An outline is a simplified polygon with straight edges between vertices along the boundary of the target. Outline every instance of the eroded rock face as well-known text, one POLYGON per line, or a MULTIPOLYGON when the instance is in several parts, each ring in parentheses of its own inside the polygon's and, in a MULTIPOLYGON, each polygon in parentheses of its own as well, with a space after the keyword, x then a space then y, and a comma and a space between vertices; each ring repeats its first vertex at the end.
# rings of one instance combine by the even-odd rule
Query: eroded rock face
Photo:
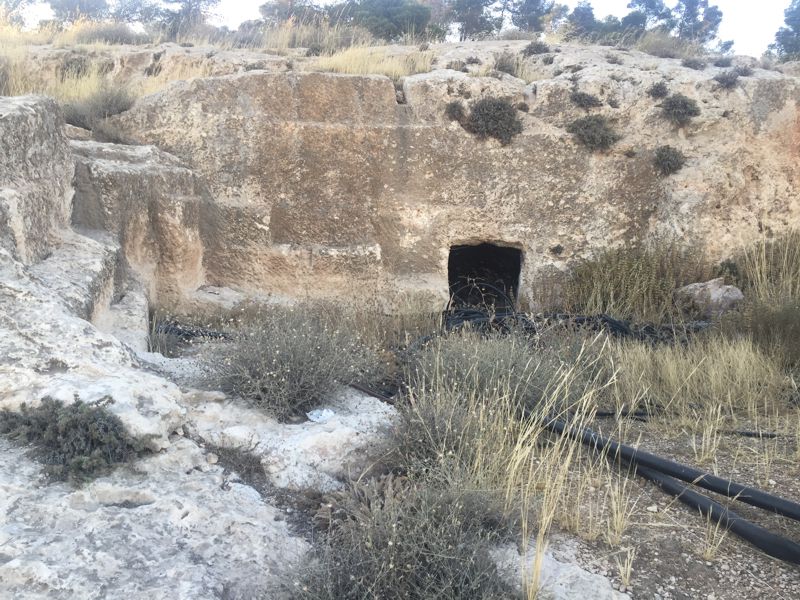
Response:
POLYGON ((149 443, 155 448, 165 447, 170 433, 180 425, 184 411, 178 402, 182 394, 175 385, 163 379, 136 369, 135 361, 129 350, 113 337, 102 333, 70 309, 47 285, 36 281, 18 261, 13 260, 7 251, 0 249, 0 304, 3 308, 0 325, 0 409, 18 409, 22 403, 36 405, 45 395, 69 403, 77 397, 89 403, 110 396, 114 401, 108 408, 120 417, 130 432, 137 436, 152 436, 149 443))
POLYGON ((41 97, 28 96, 12 98, 0 97, 0 197, 0 247, 10 252, 12 256, 26 264, 31 264, 45 257, 56 243, 54 239, 69 222, 71 207, 71 182, 73 166, 66 139, 63 135, 61 113, 55 101, 41 97))
POLYGON ((305 541, 291 534, 279 511, 265 503, 257 492, 208 462, 205 452, 188 439, 178 439, 167 451, 138 462, 134 470, 123 469, 78 489, 62 484, 42 484, 40 467, 25 457, 23 451, 0 440, 0 579, 0 597, 31 600, 43 597, 97 599, 112 597, 190 600, 280 598, 273 592, 309 547, 305 541))
POLYGON ((766 231, 775 233, 798 221, 800 200, 793 190, 800 173, 800 126, 797 109, 799 80, 759 68, 733 91, 720 90, 713 78, 718 68, 699 72, 637 52, 620 52, 622 64, 608 64, 607 49, 563 45, 551 65, 535 64, 541 79, 529 84, 509 76, 480 78, 445 69, 404 79, 405 104, 398 104, 390 79, 299 72, 285 73, 251 72, 175 84, 110 121, 125 135, 167 150, 205 178, 216 201, 200 219, 207 284, 288 296, 338 296, 368 289, 388 297, 408 291, 440 298, 446 297, 448 252, 452 246, 490 242, 522 249, 524 256, 521 277, 521 296, 534 300, 542 278, 606 246, 657 235, 671 235, 703 246, 712 258, 722 258, 766 231), (506 147, 493 140, 479 140, 443 115, 447 102, 459 99, 467 105, 486 95, 500 95, 528 108, 519 112, 525 130, 506 147), (596 95, 604 105, 590 112, 607 116, 623 139, 607 153, 590 152, 567 134, 566 125, 588 113, 569 101, 574 88, 596 95), (675 127, 662 118, 658 102, 646 94, 647 87, 661 80, 699 103, 702 113, 684 128, 675 127), (654 150, 665 143, 677 147, 690 158, 684 169, 669 178, 659 175, 653 164, 654 150))
POLYGON ((175 304, 178 299, 188 295, 204 283, 203 250, 199 227, 202 204, 211 201, 203 183, 174 157, 151 146, 127 146, 86 141, 72 141, 70 146, 76 162, 74 185, 75 197, 72 221, 75 226, 108 233, 119 242, 124 266, 133 271, 146 284, 151 303, 175 304))

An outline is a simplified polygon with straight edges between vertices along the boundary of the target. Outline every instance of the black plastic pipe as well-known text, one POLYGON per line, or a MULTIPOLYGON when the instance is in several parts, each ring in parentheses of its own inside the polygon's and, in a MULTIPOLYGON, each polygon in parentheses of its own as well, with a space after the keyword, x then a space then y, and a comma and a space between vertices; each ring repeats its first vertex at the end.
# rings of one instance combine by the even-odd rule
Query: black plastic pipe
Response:
POLYGON ((720 494, 737 499, 742 502, 800 521, 800 504, 713 475, 696 469, 605 438, 588 429, 574 429, 561 419, 550 419, 546 425, 549 430, 562 435, 567 435, 599 451, 608 449, 609 456, 616 457, 637 467, 642 466, 720 494))
POLYGON ((702 515, 720 524, 721 527, 734 533, 772 557, 795 564, 800 564, 800 545, 787 538, 775 534, 762 527, 748 521, 733 511, 719 503, 690 489, 673 478, 655 470, 639 465, 634 465, 635 472, 642 477, 655 483, 665 492, 675 497, 684 504, 700 511, 702 515))

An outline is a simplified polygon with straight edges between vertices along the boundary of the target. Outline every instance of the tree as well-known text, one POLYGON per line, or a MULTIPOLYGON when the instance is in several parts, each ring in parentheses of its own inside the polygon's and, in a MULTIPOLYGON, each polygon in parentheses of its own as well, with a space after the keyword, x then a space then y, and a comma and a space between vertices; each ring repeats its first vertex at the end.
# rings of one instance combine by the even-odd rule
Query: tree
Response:
POLYGON ((163 7, 155 0, 116 0, 111 16, 116 21, 126 23, 132 23, 137 22, 146 24, 157 23, 163 16, 163 7))
MULTIPOLYGON (((645 15, 646 20, 648 25, 652 26, 671 22, 673 18, 672 12, 665 4, 662 0, 632 0, 627 4, 628 8, 645 15)), ((669 25, 670 30, 674 27, 674 23, 669 25)))
POLYGON ((303 21, 322 15, 319 7, 315 6, 311 0, 273 0, 260 6, 259 10, 265 22, 269 24, 282 23, 292 18, 303 21))
POLYGON ((164 31, 170 39, 176 39, 204 24, 207 18, 209 10, 217 5, 221 0, 171 0, 168 7, 161 12, 158 18, 164 31))
POLYGON ((73 22, 81 18, 96 20, 104 18, 109 15, 109 6, 106 0, 47 0, 54 13, 56 20, 63 22, 73 22))
POLYGON ((593 32, 597 26, 597 21, 594 14, 594 9, 588 1, 582 0, 573 10, 567 18, 567 20, 571 27, 571 34, 575 37, 579 37, 587 35, 593 32))
POLYGON ((543 30, 543 18, 552 11, 555 5, 554 0, 517 0, 511 3, 511 12, 513 25, 524 31, 538 32, 543 30))
POLYGON ((710 6, 708 0, 681 0, 673 9, 673 13, 676 22, 675 29, 677 36, 682 39, 704 44, 716 38, 722 20, 723 14, 717 5, 710 6))
POLYGON ((22 14, 25 8, 31 4, 32 4, 33 0, 0 0, 0 24, 6 22, 15 25, 21 25, 23 22, 23 18, 22 14))
POLYGON ((374 36, 389 40, 394 40, 405 34, 422 33, 426 28, 431 17, 431 9, 413 0, 362 0, 353 6, 352 13, 353 19, 371 32, 374 36))
POLYGON ((459 23, 460 40, 462 41, 493 32, 499 25, 495 19, 491 18, 488 11, 494 2, 493 0, 453 0, 453 11, 454 21, 459 23))
POLYGON ((775 51, 781 61, 800 60, 800 0, 792 0, 791 4, 784 12, 784 18, 785 26, 780 28, 775 37, 775 41, 770 47, 771 50, 775 51))

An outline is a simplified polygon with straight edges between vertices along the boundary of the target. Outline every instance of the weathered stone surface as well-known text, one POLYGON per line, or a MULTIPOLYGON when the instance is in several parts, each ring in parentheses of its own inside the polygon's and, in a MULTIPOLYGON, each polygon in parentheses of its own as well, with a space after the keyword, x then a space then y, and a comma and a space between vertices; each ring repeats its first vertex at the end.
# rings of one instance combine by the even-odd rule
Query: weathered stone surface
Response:
POLYGON ((200 217, 203 203, 208 202, 208 195, 202 182, 175 158, 151 146, 132 146, 75 141, 70 143, 76 162, 74 207, 72 221, 76 226, 107 232, 120 242, 124 265, 133 271, 147 286, 147 292, 152 302, 169 304, 193 291, 204 283, 203 249, 200 237, 200 217))
POLYGON ((701 314, 706 319, 717 318, 734 309, 744 300, 744 295, 740 289, 732 285, 725 285, 724 277, 705 282, 691 284, 683 287, 676 291, 677 297, 683 301, 691 303, 701 314))
MULTIPOLYGON (((170 151, 207 180, 216 203, 205 205, 200 227, 207 285, 292 297, 348 295, 360 289, 389 298, 409 290, 446 297, 449 247, 487 241, 523 250, 521 296, 534 301, 541 279, 608 245, 665 234, 698 243, 712 258, 721 259, 764 233, 781 231, 799 220, 800 201, 793 184, 800 176, 800 119, 797 108, 800 82, 776 72, 758 69, 733 91, 721 90, 712 78, 720 69, 696 71, 681 66, 679 60, 665 60, 635 52, 619 52, 623 65, 607 63, 608 49, 561 45, 550 66, 537 57, 527 59, 539 79, 529 84, 504 75, 503 80, 441 70, 404 79, 405 105, 398 105, 390 79, 294 72, 283 74, 256 72, 184 82, 143 100, 132 110, 109 121, 125 135, 170 151), (442 116, 446 103, 457 98, 468 104, 490 92, 525 102, 530 111, 519 113, 525 130, 505 148, 494 140, 480 141, 442 116), (576 143, 565 127, 588 112, 569 102, 574 87, 599 97, 605 106, 591 111, 606 115, 624 138, 607 153, 593 153, 576 143), (675 128, 661 117, 659 104, 644 92, 653 83, 667 79, 671 90, 697 99, 703 113, 684 128, 675 128), (690 158, 682 171, 670 177, 660 177, 653 164, 654 149, 666 143, 676 147, 690 158)), ((501 49, 520 50, 525 42, 496 42, 440 51, 439 64, 477 52, 488 64, 501 49)))
MULTIPOLYGON (((626 594, 616 591, 605 577, 589 572, 576 563, 572 541, 561 536, 554 536, 545 552, 541 562, 540 586, 536 597, 545 600, 571 600, 579 598, 590 598, 598 600, 623 600, 630 597, 626 594)), ((492 554, 502 572, 522 590, 525 579, 530 577, 533 572, 536 556, 535 539, 531 539, 526 555, 522 556, 515 544, 499 548, 492 554)))
POLYGON ((137 370, 132 355, 118 340, 99 331, 87 321, 74 314, 61 298, 47 284, 36 280, 20 262, 14 260, 6 250, 0 248, 0 398, 0 409, 18 409, 22 403, 36 404, 45 396, 71 403, 76 396, 88 403, 109 396, 114 400, 109 409, 119 416, 132 434, 139 436, 153 436, 149 443, 155 448, 166 447, 170 433, 180 425, 184 411, 178 402, 182 394, 175 385, 159 377, 137 370))
POLYGON ((58 232, 69 223, 71 204, 71 182, 73 166, 66 140, 63 135, 61 113, 55 101, 43 97, 28 96, 13 98, 0 97, 0 207, 0 247, 9 251, 16 258, 28 265, 45 257, 54 245, 58 232))
POLYGON ((45 598, 79 598, 89 600, 108 598, 196 600, 278 598, 272 591, 308 549, 306 541, 292 535, 277 509, 265 503, 256 491, 238 481, 236 475, 224 475, 222 467, 210 465, 203 451, 192 441, 179 437, 168 451, 139 461, 131 468, 120 469, 79 489, 60 483, 47 484, 40 480, 41 468, 24 456, 23 452, 0 439, 0 592, 0 597, 30 600, 45 598))
POLYGON ((61 299, 74 315, 92 322, 95 314, 110 302, 114 286, 114 279, 119 259, 119 247, 113 239, 108 236, 100 236, 96 239, 66 229, 58 234, 59 242, 47 258, 29 267, 28 272, 52 294, 61 299))
POLYGON ((329 491, 339 488, 349 475, 358 476, 383 447, 387 428, 391 426, 396 413, 394 408, 378 400, 351 389, 345 389, 340 396, 316 411, 313 420, 294 425, 283 425, 257 411, 228 400, 221 394, 196 393, 185 398, 190 407, 185 428, 189 434, 218 446, 246 449, 260 457, 266 472, 274 485, 285 488, 329 491))

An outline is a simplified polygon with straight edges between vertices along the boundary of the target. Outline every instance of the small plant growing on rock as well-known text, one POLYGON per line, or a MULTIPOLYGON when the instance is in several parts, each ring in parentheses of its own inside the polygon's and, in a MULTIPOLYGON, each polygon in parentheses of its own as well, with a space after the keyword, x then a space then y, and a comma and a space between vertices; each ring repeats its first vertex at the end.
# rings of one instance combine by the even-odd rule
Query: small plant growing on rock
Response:
POLYGON ((720 68, 729 68, 732 64, 732 58, 727 56, 723 56, 715 59, 713 63, 714 66, 720 68))
POLYGON ((464 123, 466 120, 467 115, 464 107, 461 101, 457 100, 453 100, 448 103, 445 108, 445 115, 449 120, 464 123))
POLYGON ((617 65, 622 65, 623 61, 621 57, 615 54, 610 53, 606 55, 606 59, 607 63, 617 65))
POLYGON ((115 466, 132 460, 145 449, 145 443, 130 436, 126 431, 120 419, 106 408, 111 399, 93 403, 85 403, 77 399, 70 405, 45 397, 36 408, 23 404, 20 412, 0 411, 0 433, 19 443, 32 446, 33 456, 43 463, 48 476, 57 480, 85 481, 107 473, 115 466))
POLYGON ((606 118, 600 115, 591 115, 572 122, 568 127, 568 131, 573 134, 580 143, 592 150, 607 150, 623 137, 612 129, 606 118))
POLYGON ((493 97, 488 97, 480 100, 472 106, 469 115, 463 123, 465 129, 481 138, 492 137, 499 140, 504 145, 509 144, 514 136, 522 132, 522 123, 513 104, 507 100, 493 97))
POLYGON ((469 65, 481 65, 483 61, 479 58, 475 56, 470 56, 465 59, 466 64, 469 65))
POLYGON ((719 88, 730 90, 735 88, 738 84, 739 74, 734 70, 729 70, 718 74, 713 79, 717 82, 719 88))
POLYGON ((661 105, 662 113, 665 119, 679 126, 684 126, 688 124, 692 118, 700 115, 701 111, 696 101, 682 94, 673 94, 665 99, 661 105))
POLYGON ((669 89, 667 85, 664 81, 654 83, 647 91, 647 94, 651 97, 655 99, 659 99, 666 98, 669 94, 669 89))
POLYGON ((654 162, 655 167, 662 175, 667 176, 678 172, 684 165, 686 161, 686 156, 676 148, 668 145, 664 145, 656 149, 655 153, 654 162))
POLYGON ((681 64, 685 67, 691 69, 701 71, 707 67, 707 63, 703 60, 699 58, 693 57, 683 59, 681 64))
POLYGON ((594 95, 576 90, 574 90, 570 95, 570 101, 577 106, 584 109, 589 109, 599 107, 603 105, 602 101, 594 95))
POLYGON ((552 55, 542 56, 542 63, 545 65, 552 65, 554 62, 554 58, 556 58, 552 55))
POLYGON ((546 54, 550 52, 549 46, 545 43, 537 40, 538 41, 533 41, 525 47, 522 51, 522 56, 529 57, 535 55, 542 54, 546 54))
POLYGON ((754 70, 750 66, 744 65, 739 65, 734 68, 734 72, 740 77, 749 77, 754 74, 754 70))

